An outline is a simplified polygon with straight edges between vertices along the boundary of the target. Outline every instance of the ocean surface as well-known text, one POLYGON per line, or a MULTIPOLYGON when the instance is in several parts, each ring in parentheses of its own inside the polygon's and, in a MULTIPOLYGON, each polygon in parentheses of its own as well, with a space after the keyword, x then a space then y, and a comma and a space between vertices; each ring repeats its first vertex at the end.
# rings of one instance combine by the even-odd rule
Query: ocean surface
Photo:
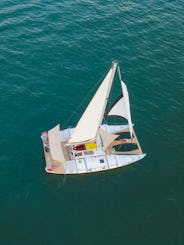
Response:
MULTIPOLYGON (((51 245, 72 244, 91 245, 95 244, 114 245, 184 245, 184 240, 184 113, 184 21, 183 17, 184 5, 183 0, 160 0, 156 1, 136 0, 121 1, 99 0, 26 0, 0 0, 0 151, 0 245, 51 245), (75 125, 91 97, 89 95, 83 106, 76 110, 83 99, 106 72, 114 59, 119 60, 123 79, 126 83, 129 91, 133 122, 143 150, 148 155, 143 160, 127 167, 105 172, 78 176, 61 176, 45 174, 40 132, 50 129, 58 123, 63 127, 75 125)), ((114 92, 118 97, 119 91, 115 88, 114 92)))

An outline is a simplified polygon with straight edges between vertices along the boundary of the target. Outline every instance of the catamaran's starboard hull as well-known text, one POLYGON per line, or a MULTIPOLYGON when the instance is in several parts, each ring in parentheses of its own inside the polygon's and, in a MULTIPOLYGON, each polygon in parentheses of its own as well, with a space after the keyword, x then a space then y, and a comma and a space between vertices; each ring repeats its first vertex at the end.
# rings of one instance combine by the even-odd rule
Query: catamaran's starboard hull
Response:
POLYGON ((72 160, 65 163, 64 171, 63 173, 63 169, 59 168, 53 170, 46 166, 45 170, 46 170, 47 173, 60 174, 82 174, 110 170, 118 168, 129 165, 138 161, 144 158, 146 154, 142 154, 138 155, 113 155, 109 156, 105 155, 100 157, 96 157, 88 159, 72 160))

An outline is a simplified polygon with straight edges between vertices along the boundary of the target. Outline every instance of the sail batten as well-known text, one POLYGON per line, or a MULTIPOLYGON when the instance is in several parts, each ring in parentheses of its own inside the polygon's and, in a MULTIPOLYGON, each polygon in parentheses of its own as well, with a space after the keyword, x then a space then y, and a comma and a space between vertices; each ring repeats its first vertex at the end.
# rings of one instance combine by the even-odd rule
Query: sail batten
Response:
POLYGON ((79 144, 82 142, 86 142, 96 138, 100 124, 101 124, 103 119, 106 106, 112 84, 117 66, 117 62, 114 62, 112 66, 107 74, 104 79, 97 91, 84 112, 77 125, 69 140, 66 145, 70 145, 79 144))

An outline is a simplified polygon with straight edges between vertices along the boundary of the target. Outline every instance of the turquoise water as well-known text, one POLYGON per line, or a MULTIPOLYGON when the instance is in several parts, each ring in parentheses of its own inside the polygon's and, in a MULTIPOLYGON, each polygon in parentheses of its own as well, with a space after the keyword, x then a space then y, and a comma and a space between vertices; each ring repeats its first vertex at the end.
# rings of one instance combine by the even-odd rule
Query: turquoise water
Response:
POLYGON ((184 244, 184 206, 183 185, 184 166, 183 155, 184 139, 183 112, 184 106, 183 97, 184 87, 183 60, 184 40, 183 19, 184 3, 179 0, 140 1, 136 0, 122 1, 77 0, 47 1, 36 0, 9 1, 1 0, 0 5, 0 116, 1 139, 0 144, 0 162, 1 166, 0 177, 0 245, 81 244, 108 244, 143 245, 184 244), (147 157, 136 164, 113 171, 80 176, 66 177, 45 174, 40 133, 59 123, 66 126, 74 125, 82 112, 82 107, 71 119, 68 125, 64 125, 68 118, 85 96, 107 70, 114 58, 120 61, 123 77, 129 89, 133 121, 143 149, 147 153, 147 157))

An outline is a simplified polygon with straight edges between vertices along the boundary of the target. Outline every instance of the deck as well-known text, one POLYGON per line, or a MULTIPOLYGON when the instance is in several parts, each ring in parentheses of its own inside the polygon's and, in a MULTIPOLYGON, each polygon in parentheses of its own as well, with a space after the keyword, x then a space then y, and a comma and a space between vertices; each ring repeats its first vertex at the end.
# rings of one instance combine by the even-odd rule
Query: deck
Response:
MULTIPOLYGON (((134 130, 133 131, 133 139, 127 139, 123 138, 118 140, 114 140, 109 147, 106 152, 103 151, 101 146, 101 141, 100 137, 97 137, 97 142, 99 146, 96 151, 93 152, 93 155, 87 155, 83 154, 79 157, 73 157, 71 149, 64 145, 70 136, 72 129, 67 129, 60 131, 61 147, 62 152, 64 156, 65 162, 61 163, 56 161, 52 159, 49 149, 49 144, 47 134, 42 133, 42 140, 44 152, 46 163, 46 170, 48 173, 61 174, 79 174, 95 172, 113 169, 128 165, 134 162, 141 160, 147 154, 143 154, 139 143, 134 130), (128 143, 137 145, 137 150, 125 152, 112 152, 113 147, 117 145, 122 145, 128 143)), ((126 125, 112 126, 103 125, 109 132, 118 133, 130 132, 126 125)))

